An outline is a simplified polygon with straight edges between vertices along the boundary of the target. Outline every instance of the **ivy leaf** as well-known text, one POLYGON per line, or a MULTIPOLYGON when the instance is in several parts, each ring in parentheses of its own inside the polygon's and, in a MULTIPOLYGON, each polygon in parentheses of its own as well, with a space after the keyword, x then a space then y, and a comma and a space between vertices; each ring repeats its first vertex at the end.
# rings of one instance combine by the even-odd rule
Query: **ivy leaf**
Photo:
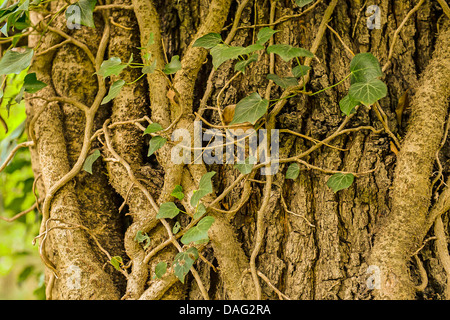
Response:
POLYGON ((339 101, 339 105, 342 112, 348 116, 350 115, 355 108, 356 106, 360 104, 360 102, 354 99, 348 94, 345 97, 339 101))
POLYGON ((167 270, 167 263, 165 262, 160 262, 156 265, 155 270, 155 274, 158 279, 161 279, 163 277, 167 270))
POLYGON ((179 252, 175 257, 173 267, 175 276, 183 283, 184 283, 184 279, 186 275, 189 271, 195 261, 199 256, 198 251, 195 247, 190 248, 184 252, 179 252))
POLYGON ((123 80, 118 80, 114 82, 109 89, 108 95, 104 97, 101 103, 102 105, 107 103, 113 99, 120 93, 121 89, 125 84, 126 82, 123 80))
POLYGON ((157 219, 168 218, 172 219, 173 218, 177 216, 179 214, 180 210, 173 202, 166 202, 161 205, 159 210, 156 216, 157 219))
POLYGON ((154 73, 154 72, 156 69, 157 64, 157 60, 155 59, 152 63, 151 65, 145 66, 142 68, 142 73, 146 74, 150 74, 154 73))
POLYGON ((111 265, 113 265, 116 270, 121 271, 121 266, 123 263, 123 261, 121 257, 119 256, 113 256, 110 261, 111 265))
POLYGON ((221 35, 217 33, 209 33, 201 37, 194 42, 193 47, 202 47, 206 49, 210 49, 221 43, 222 41, 221 35))
POLYGON ((25 76, 23 85, 25 92, 30 93, 34 93, 42 89, 47 86, 47 84, 38 80, 37 81, 36 73, 30 73, 25 76))
POLYGON ((210 53, 212 57, 212 62, 215 69, 219 69, 217 68, 226 61, 235 59, 243 55, 249 54, 255 51, 260 50, 264 48, 263 46, 257 44, 249 46, 245 48, 240 46, 234 47, 230 47, 224 44, 219 44, 211 49, 210 53))
POLYGON ((300 8, 312 2, 314 0, 295 0, 296 3, 300 8))
POLYGON ((267 49, 267 53, 274 53, 280 56, 283 60, 287 62, 294 58, 299 57, 314 57, 314 54, 307 50, 303 48, 292 47, 292 46, 285 44, 277 44, 275 45, 269 46, 267 49))
POLYGON ((148 134, 154 133, 159 131, 163 130, 163 128, 159 123, 153 122, 155 123, 151 123, 145 130, 143 134, 143 135, 148 134))
POLYGON ((208 172, 201 177, 199 184, 199 189, 195 191, 191 198, 190 202, 193 207, 196 207, 200 199, 213 191, 212 182, 211 180, 213 176, 214 176, 216 172, 212 171, 208 172))
POLYGON ((181 227, 180 223, 177 221, 174 225, 172 230, 173 234, 177 234, 179 231, 181 227))
POLYGON ((97 1, 95 0, 79 0, 79 1, 72 5, 67 8, 66 13, 66 19, 70 18, 69 17, 68 12, 78 12, 78 9, 79 9, 80 15, 80 24, 84 25, 85 26, 95 28, 95 26, 93 16, 93 12, 97 1), (79 7, 77 9, 73 10, 72 6, 79 7))
POLYGON ((368 53, 360 53, 354 56, 350 64, 351 78, 351 84, 362 82, 369 82, 369 81, 382 76, 382 71, 379 63, 377 58, 373 54, 366 52, 368 53))
POLYGON ((327 182, 327 186, 331 188, 335 193, 339 191, 340 190, 348 188, 353 182, 354 180, 354 175, 350 173, 349 174, 337 173, 336 173, 329 178, 327 182))
POLYGON ((182 191, 182 186, 180 185, 176 185, 174 189, 171 194, 171 196, 173 196, 179 200, 182 200, 184 197, 184 193, 182 191))
POLYGON ((247 174, 251 172, 255 163, 257 162, 256 158, 252 156, 248 156, 244 161, 244 163, 237 163, 234 165, 234 169, 235 168, 241 172, 243 174, 247 174))
POLYGON ((162 147, 166 142, 168 140, 160 136, 154 136, 156 137, 152 137, 149 144, 149 148, 147 156, 151 156, 151 155, 162 147))
POLYGON ((292 74, 297 78, 305 76, 307 73, 311 68, 311 67, 303 65, 298 65, 292 69, 292 74))
POLYGON ((191 243, 192 242, 202 241, 205 240, 209 240, 208 233, 208 231, 212 224, 215 220, 213 217, 209 216, 202 218, 195 227, 193 227, 186 232, 181 239, 181 242, 186 245, 191 243))
POLYGON ((91 174, 92 174, 92 166, 93 164, 101 155, 100 151, 97 148, 92 154, 87 157, 83 165, 83 170, 91 174))
POLYGON ((203 216, 206 212, 206 208, 201 202, 199 205, 198 203, 197 209, 193 217, 196 220, 203 216))
POLYGON ((240 71, 245 74, 245 68, 250 64, 253 62, 255 62, 258 60, 259 56, 256 52, 255 54, 253 54, 246 60, 237 62, 234 69, 236 72, 240 71))
POLYGON ((380 99, 387 95, 387 87, 385 83, 378 79, 373 79, 367 82, 358 82, 351 85, 348 92, 349 96, 353 99, 361 102, 366 105, 371 105, 380 99))
POLYGON ((294 77, 286 77, 282 78, 275 74, 268 74, 267 77, 267 79, 271 80, 276 84, 281 87, 285 89, 291 86, 299 85, 298 84, 298 82, 296 78, 294 77))
POLYGON ((255 92, 239 101, 235 108, 235 113, 233 119, 229 124, 235 124, 249 122, 253 124, 265 114, 269 105, 269 100, 261 98, 259 94, 255 92))
POLYGON ((268 27, 264 27, 259 31, 257 35, 257 39, 256 44, 263 45, 276 33, 280 31, 278 30, 274 30, 268 27))
POLYGON ((139 243, 144 244, 144 249, 147 249, 149 247, 150 243, 150 238, 147 234, 143 234, 141 230, 139 230, 136 235, 134 239, 136 241, 139 243))
POLYGON ((103 61, 98 72, 97 73, 105 78, 112 75, 119 75, 122 70, 127 67, 127 65, 122 63, 121 59, 117 57, 111 57, 111 58, 105 61, 103 61))
POLYGON ((163 72, 168 75, 176 73, 177 71, 181 69, 182 66, 178 55, 176 55, 172 57, 170 63, 169 63, 164 67, 163 72))
POLYGON ((1 58, 0 63, 0 75, 5 75, 14 73, 15 74, 19 74, 23 70, 29 67, 31 63, 34 52, 32 48, 21 48, 18 50, 7 50, 3 57, 1 58))
POLYGON ((298 163, 292 163, 288 168, 286 174, 286 179, 290 179, 294 180, 298 177, 300 170, 298 163))

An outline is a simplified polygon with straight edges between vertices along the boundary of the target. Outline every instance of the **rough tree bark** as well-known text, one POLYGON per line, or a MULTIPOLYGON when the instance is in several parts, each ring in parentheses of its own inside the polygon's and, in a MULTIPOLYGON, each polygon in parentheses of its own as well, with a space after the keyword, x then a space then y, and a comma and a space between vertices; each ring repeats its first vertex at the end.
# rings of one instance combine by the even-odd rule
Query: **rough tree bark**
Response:
MULTIPOLYGON (((434 241, 430 241, 417 253, 437 216, 442 215, 444 242, 448 229, 448 190, 436 187, 448 177, 450 150, 445 140, 450 82, 449 22, 436 1, 423 1, 394 38, 396 30, 417 1, 373 1, 381 10, 381 29, 367 29, 364 1, 320 1, 300 9, 292 1, 232 0, 181 0, 177 1, 117 0, 109 3, 120 6, 95 11, 95 29, 67 30, 64 17, 58 17, 43 38, 38 51, 51 50, 35 58, 32 68, 49 86, 27 99, 30 135, 36 143, 31 149, 33 168, 36 175, 43 174, 38 184, 39 193, 45 197, 43 231, 48 230, 43 254, 47 268, 47 297, 56 299, 202 299, 206 296, 198 282, 199 278, 210 299, 229 299, 280 298, 272 286, 291 299, 354 299, 385 298, 392 299, 443 298, 447 289, 447 276, 434 241), (286 133, 280 133, 280 159, 306 153, 301 159, 315 168, 302 166, 297 180, 285 180, 287 164, 282 162, 270 185, 256 170, 249 179, 241 179, 232 165, 175 165, 170 162, 171 145, 167 144, 152 156, 147 158, 148 140, 140 128, 146 125, 145 116, 165 127, 184 128, 192 132, 196 111, 212 124, 221 125, 218 113, 209 107, 233 105, 254 91, 273 100, 281 97, 284 90, 265 79, 269 72, 288 77, 293 63, 265 54, 244 73, 234 78, 234 62, 228 61, 214 71, 207 50, 192 46, 193 41, 210 32, 221 33, 226 43, 236 46, 252 45, 261 24, 269 24, 278 31, 272 41, 310 49, 318 57, 309 61, 311 68, 306 89, 315 92, 338 82, 348 74, 352 53, 371 52, 379 59, 384 71, 383 81, 388 84, 388 95, 380 101, 380 110, 361 106, 347 122, 337 103, 348 93, 349 81, 315 96, 299 95, 284 102, 268 125, 307 135, 308 139, 286 133), (177 184, 182 185, 186 198, 179 203, 189 214, 194 211, 189 201, 202 175, 211 170, 218 172, 214 178, 214 193, 207 197, 207 203, 216 202, 207 211, 216 219, 210 230, 210 242, 202 251, 203 258, 196 261, 197 280, 190 273, 184 285, 172 273, 160 279, 153 279, 155 266, 161 261, 171 263, 178 250, 171 244, 152 254, 168 237, 166 227, 155 218, 158 205, 174 199, 170 194, 177 184), (127 62, 132 53, 135 61, 141 61, 151 34, 155 41, 147 48, 157 60, 158 68, 163 68, 167 57, 180 55, 182 67, 169 83, 167 77, 157 72, 123 88, 119 96, 108 104, 99 105, 109 85, 120 78, 130 83, 140 76, 140 69, 127 68, 118 76, 105 81, 94 74, 103 60, 113 56, 127 62), (334 193, 326 184, 330 171, 371 172, 358 176, 350 188, 334 193), (101 150, 104 161, 94 163, 92 175, 80 169, 85 157, 95 148, 101 150), (366 285, 368 265, 378 266, 381 272, 381 288, 372 290, 366 285), (412 257, 416 252, 425 267, 429 285, 421 292, 413 287, 425 281, 412 257), (396 112, 400 97, 408 90, 411 102, 397 121, 396 112), (111 256, 122 256, 128 278, 108 263, 111 256), (338 130, 344 122, 346 131, 310 152, 314 145, 338 130), (134 239, 138 230, 150 235, 150 246, 146 249, 134 239), (442 166, 438 182, 431 184, 436 176, 436 154, 442 166), (231 190, 219 201, 214 200, 231 186, 231 190), (62 46, 53 47, 66 39, 71 40, 62 46), (253 261, 260 276, 254 276, 253 261), (396 148, 392 135, 401 142, 396 148), (381 122, 383 114, 389 133, 381 122), (58 218, 66 223, 62 229, 58 218), (74 285, 75 276, 82 280, 74 285)), ((51 1, 52 13, 63 5, 64 1, 51 1)), ((187 216, 182 214, 178 220, 184 228, 190 223, 187 216)), ((29 46, 36 44, 40 36, 29 36, 29 46)))

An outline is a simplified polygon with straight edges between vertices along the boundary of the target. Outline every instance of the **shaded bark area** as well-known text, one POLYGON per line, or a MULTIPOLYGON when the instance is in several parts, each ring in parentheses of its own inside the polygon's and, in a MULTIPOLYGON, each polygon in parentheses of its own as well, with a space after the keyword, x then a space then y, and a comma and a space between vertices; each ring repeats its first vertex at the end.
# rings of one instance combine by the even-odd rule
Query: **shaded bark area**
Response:
MULTIPOLYGON (((407 176, 412 159, 406 159, 401 170, 390 137, 383 131, 359 130, 338 137, 302 159, 317 167, 359 173, 376 168, 375 172, 359 176, 351 187, 335 194, 326 184, 329 174, 302 167, 297 180, 285 180, 287 164, 280 164, 280 170, 273 178, 269 203, 264 219, 263 242, 256 261, 257 268, 281 291, 292 299, 366 299, 372 292, 366 286, 367 266, 380 263, 368 259, 376 239, 385 239, 374 246, 386 247, 393 235, 379 233, 402 209, 393 185, 395 167, 407 176)), ((92 175, 81 171, 74 181, 60 190, 52 203, 51 216, 86 226, 112 256, 122 256, 125 263, 133 259, 128 281, 112 267, 89 235, 80 230, 54 230, 47 241, 48 256, 59 268, 71 272, 68 266, 75 260, 84 265, 83 289, 91 287, 84 295, 64 286, 71 273, 55 281, 54 298, 203 299, 196 281, 189 274, 184 286, 172 275, 162 280, 153 278, 155 265, 161 261, 171 262, 177 251, 170 246, 145 263, 146 255, 168 238, 166 232, 155 218, 156 213, 145 194, 130 181, 127 171, 121 163, 96 161, 92 175), (138 230, 150 234, 151 244, 146 250, 134 239, 138 230), (120 212, 119 207, 125 199, 127 206, 120 212)), ((264 177, 257 171, 253 181, 242 181, 220 202, 219 209, 230 210, 248 194, 248 202, 234 215, 212 214, 216 219, 210 242, 202 252, 205 259, 220 269, 216 270, 199 259, 195 266, 211 299, 251 298, 254 292, 247 264, 255 245, 257 213, 263 201, 264 177), (227 265, 233 258, 236 264, 227 265)), ((159 18, 160 34, 155 34, 158 63, 163 67, 165 56, 192 54, 192 61, 204 61, 197 71, 186 68, 175 76, 176 90, 183 93, 180 102, 184 113, 176 126, 192 130, 193 111, 199 111, 212 67, 210 55, 201 49, 194 55, 189 47, 203 22, 207 19, 211 3, 207 0, 159 2, 148 1, 113 1, 117 4, 132 4, 146 10, 153 5, 159 18), (190 73, 195 75, 190 84, 176 80, 190 73), (165 52, 157 48, 162 40, 165 52)), ((400 97, 409 89, 410 96, 416 94, 420 75, 426 68, 436 47, 435 37, 441 12, 435 2, 425 1, 417 13, 408 20, 395 43, 394 54, 382 80, 388 85, 388 95, 380 101, 389 128, 402 142, 413 134, 420 135, 425 125, 437 126, 426 119, 416 127, 408 127, 412 107, 404 110, 399 124, 396 111, 400 97)), ((43 174, 42 195, 78 160, 83 141, 85 117, 75 105, 55 103, 40 115, 34 130, 39 141, 38 148, 32 151, 34 172, 43 174)), ((177 183, 191 196, 205 167, 178 167, 169 163, 170 147, 164 147, 157 156, 146 157, 148 140, 134 124, 112 128, 109 132, 114 150, 129 164, 136 177, 159 204, 170 200, 170 192, 177 183)), ((383 1, 376 2, 381 11, 381 29, 368 30, 362 1, 339 1, 329 24, 354 53, 371 51, 383 66, 386 62, 395 31, 416 1, 383 1)), ((156 75, 149 75, 138 82, 123 88, 119 97, 99 109, 95 122, 94 133, 108 118, 113 123, 147 116, 166 127, 176 118, 180 109, 167 98, 168 85, 156 75)), ((93 67, 82 50, 68 43, 37 62, 35 69, 41 80, 52 84, 45 91, 46 96, 68 96, 91 105, 98 90, 93 67)), ((319 141, 336 131, 344 119, 338 103, 348 92, 349 81, 312 97, 301 95, 289 100, 276 120, 276 128, 293 130, 319 141)), ((222 108, 234 104, 251 93, 267 94, 270 57, 265 53, 247 71, 228 84, 234 73, 234 61, 225 62, 212 76, 212 94, 206 105, 216 107, 219 93, 227 85, 219 100, 222 108)), ((112 25, 106 59, 113 56, 127 62, 132 52, 136 61, 141 61, 138 47, 147 42, 155 27, 154 13, 140 16, 129 10, 114 10, 107 12, 116 24, 112 25)), ((333 33, 327 30, 312 65, 311 78, 306 88, 313 92, 333 85, 348 75, 352 56, 333 33)), ((259 29, 249 26, 270 23, 270 9, 275 10, 275 19, 302 12, 292 1, 253 1, 246 5, 240 18, 240 27, 229 45, 244 46, 252 44, 259 29)), ((303 16, 277 24, 274 42, 310 49, 328 4, 325 0, 303 16)), ((411 298, 440 298, 445 290, 446 276, 430 242, 420 253, 429 277, 429 285, 423 293, 405 292, 411 298)), ((95 13, 97 29, 66 30, 63 19, 56 25, 96 52, 104 24, 100 14, 95 13)), ((217 196, 235 181, 239 174, 231 165, 212 165, 205 168, 216 172, 214 187, 217 196)), ((314 142, 282 133, 280 137, 281 157, 295 156, 309 149, 314 142)), ((361 106, 346 127, 372 126, 377 129, 384 129, 374 110, 361 106)), ((402 279, 410 285, 421 281, 415 264, 402 264, 402 279)), ((276 57, 273 71, 280 76, 291 76, 292 61, 288 63, 276 57)), ((238 5, 232 1, 221 33, 224 40, 233 21, 238 5)), ((139 69, 127 69, 119 77, 129 83, 139 77, 139 69)), ((415 242, 407 241, 401 254, 410 254, 426 234, 419 234, 415 242)), ((217 111, 206 109, 203 116, 211 123, 221 125, 217 111)), ((429 167, 421 183, 429 183, 435 151, 424 160, 429 167)), ((277 299, 278 295, 260 278, 264 298, 277 299)), ((450 150, 446 144, 441 154, 445 177, 448 171, 450 150)), ((430 191, 428 185, 423 198, 416 197, 425 211, 430 205, 430 191)), ((31 101, 27 109, 30 119, 44 106, 31 101)), ((100 138, 91 148, 100 148, 107 158, 113 156, 100 138)), ((433 116, 440 127, 445 121, 446 107, 433 116)), ((270 99, 278 99, 283 90, 274 84, 271 88, 270 99)), ((45 38, 46 48, 62 40, 52 35, 45 38)), ((390 262, 395 248, 382 253, 380 259, 390 262)), ((176 219, 184 227, 190 222, 185 214, 176 219)), ((187 199, 179 203, 188 213, 192 209, 187 199)), ((444 226, 448 234, 448 218, 444 217, 444 226)), ((442 131, 434 137, 438 145, 442 131)), ((396 233, 396 226, 392 225, 390 233, 396 233)), ((413 231, 423 223, 417 221, 413 231)))

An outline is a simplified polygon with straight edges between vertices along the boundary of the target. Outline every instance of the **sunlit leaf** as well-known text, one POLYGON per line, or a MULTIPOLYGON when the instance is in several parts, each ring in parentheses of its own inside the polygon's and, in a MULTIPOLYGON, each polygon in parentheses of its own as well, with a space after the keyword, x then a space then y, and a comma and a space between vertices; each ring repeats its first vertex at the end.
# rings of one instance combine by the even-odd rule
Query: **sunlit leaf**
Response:
POLYGON ((93 164, 101 155, 100 151, 97 148, 92 154, 87 157, 83 165, 83 170, 91 174, 92 174, 92 166, 93 164))
POLYGON ((259 94, 255 92, 239 101, 235 108, 235 111, 233 119, 229 124, 235 124, 249 122, 255 124, 267 111, 269 104, 269 100, 261 98, 259 94))
POLYGON ((354 180, 354 175, 350 173, 346 174, 342 173, 336 173, 329 178, 327 182, 327 186, 331 188, 335 193, 343 189, 350 187, 354 180))

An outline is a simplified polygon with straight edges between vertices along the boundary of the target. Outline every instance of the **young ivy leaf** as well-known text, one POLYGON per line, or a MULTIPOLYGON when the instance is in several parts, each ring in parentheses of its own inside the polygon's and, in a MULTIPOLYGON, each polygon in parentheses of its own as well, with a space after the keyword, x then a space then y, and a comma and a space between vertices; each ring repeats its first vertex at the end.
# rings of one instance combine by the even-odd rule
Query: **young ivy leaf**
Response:
POLYGON ((351 85, 348 93, 350 97, 354 100, 359 101, 364 104, 368 106, 373 104, 380 99, 387 95, 387 87, 385 83, 378 79, 373 79, 367 82, 358 82, 351 85))
POLYGON ((212 57, 212 62, 215 69, 218 69, 221 64, 228 60, 232 60, 236 59, 240 56, 251 54, 255 51, 264 49, 263 45, 256 44, 245 47, 238 46, 236 47, 230 47, 224 44, 219 44, 211 49, 210 53, 212 57))
POLYGON ((157 219, 168 218, 170 218, 171 219, 175 217, 179 214, 180 210, 173 202, 166 202, 168 203, 163 203, 160 207, 160 208, 156 216, 157 219))
POLYGON ((197 209, 193 217, 194 219, 195 220, 196 220, 202 217, 206 212, 206 208, 201 202, 199 205, 198 203, 197 209))
POLYGON ((256 158, 252 156, 248 156, 244 161, 244 163, 237 163, 234 165, 234 169, 235 168, 243 174, 247 174, 251 172, 255 163, 257 162, 256 158))
POLYGON ((267 49, 267 53, 274 53, 280 56, 283 60, 287 62, 294 58, 299 57, 314 57, 314 54, 307 50, 303 48, 292 47, 292 46, 285 44, 277 44, 275 45, 269 46, 267 49))
POLYGON ((352 113, 356 106, 360 104, 360 102, 354 99, 349 95, 347 94, 344 98, 339 101, 339 105, 342 112, 348 116, 352 113))
POLYGON ((172 229, 173 234, 177 234, 179 231, 181 227, 180 223, 177 221, 174 225, 172 229))
POLYGON ((182 200, 184 197, 184 193, 182 191, 182 186, 180 185, 176 185, 174 189, 171 194, 171 196, 172 196, 178 199, 178 200, 182 200))
POLYGON ((97 1, 95 0, 80 0, 77 2, 69 6, 66 11, 66 19, 69 20, 70 16, 73 14, 80 13, 79 21, 80 23, 81 24, 85 26, 95 28, 95 26, 93 16, 93 12, 97 1))
POLYGON ((253 124, 263 116, 267 111, 269 104, 269 100, 261 98, 259 94, 255 92, 239 101, 235 108, 235 111, 233 119, 229 124, 235 124, 249 122, 253 124))
POLYGON ((136 241, 139 243, 145 244, 144 245, 144 249, 147 249, 149 247, 150 243, 150 239, 148 235, 147 234, 143 234, 141 230, 139 230, 136 235, 134 239, 136 241))
POLYGON ((208 233, 208 231, 212 224, 215 220, 213 217, 209 216, 202 218, 195 227, 193 227, 186 232, 181 239, 181 242, 186 245, 191 243, 192 242, 202 241, 205 240, 209 240, 208 233))
POLYGON ((120 92, 122 88, 125 84, 126 82, 123 80, 116 80, 111 86, 107 95, 107 96, 104 97, 101 103, 102 105, 107 103, 116 97, 120 92))
POLYGON ((121 59, 117 57, 111 57, 111 58, 105 61, 103 61, 98 72, 97 73, 105 78, 112 75, 119 75, 122 70, 127 67, 127 65, 122 63, 121 59))
POLYGON ((351 84, 362 82, 365 83, 382 76, 382 71, 379 63, 377 58, 367 51, 366 53, 360 53, 354 56, 350 64, 351 78, 351 84))
POLYGON ((212 171, 208 172, 201 177, 199 184, 199 189, 195 191, 191 198, 190 202, 193 207, 196 207, 201 198, 210 193, 213 191, 212 182, 211 180, 213 176, 214 176, 216 172, 212 171))
POLYGON ((288 168, 286 174, 286 179, 290 179, 294 180, 298 177, 300 170, 298 163, 292 163, 288 168))
POLYGON ((92 154, 87 157, 83 165, 83 170, 91 174, 92 174, 92 166, 93 164, 101 155, 100 151, 97 148, 92 154))
POLYGON ((19 74, 23 70, 30 66, 34 53, 33 49, 28 48, 22 49, 24 48, 20 48, 14 51, 11 49, 6 51, 6 52, 3 56, 0 61, 0 75, 5 75, 14 73, 15 74, 19 74))
POLYGON ((36 73, 30 73, 25 76, 23 86, 25 92, 30 93, 34 93, 42 89, 47 86, 47 84, 38 80, 37 81, 36 73))
POLYGON ((143 135, 148 134, 154 133, 159 131, 163 130, 163 128, 159 123, 153 122, 155 123, 151 123, 145 130, 143 134, 143 135))
POLYGON ((178 55, 176 55, 172 57, 170 63, 169 63, 164 67, 163 72, 168 75, 176 73, 177 71, 181 69, 182 66, 178 55))
POLYGON ((173 267, 175 276, 183 283, 184 283, 184 279, 186 275, 189 271, 195 261, 199 257, 198 250, 194 247, 192 247, 185 251, 186 252, 181 252, 176 255, 174 260, 173 267))
POLYGON ((256 52, 255 54, 253 54, 246 60, 237 62, 234 69, 236 72, 240 71, 245 74, 245 70, 247 66, 253 62, 255 62, 258 60, 259 56, 256 52))
POLYGON ((281 87, 285 89, 291 86, 295 86, 299 84, 298 83, 297 78, 293 77, 286 77, 282 78, 275 74, 269 74, 265 77, 267 77, 267 79, 271 80, 276 84, 281 87))
POLYGON ((347 188, 353 183, 354 179, 354 175, 350 173, 346 174, 340 173, 336 173, 329 178, 327 182, 327 186, 331 188, 335 193, 343 189, 347 188))
POLYGON ((119 256, 113 256, 110 261, 111 265, 113 265, 116 270, 121 271, 121 266, 123 263, 123 261, 121 257, 119 256))
POLYGON ((152 63, 151 65, 145 66, 141 69, 142 73, 146 74, 150 74, 154 73, 154 72, 156 69, 157 64, 157 60, 155 59, 152 63))
POLYGON ((149 144, 149 148, 147 156, 150 156, 164 145, 167 141, 167 139, 160 136, 154 136, 156 137, 152 137, 149 144))
POLYGON ((296 3, 300 8, 312 2, 314 0, 295 0, 296 3))
POLYGON ((280 31, 278 30, 274 30, 268 27, 264 27, 259 31, 257 35, 257 39, 256 44, 263 45, 276 33, 280 31))
POLYGON ((202 47, 206 49, 210 49, 221 43, 222 41, 221 35, 217 33, 209 33, 201 37, 194 42, 193 47, 202 47))
POLYGON ((156 265, 155 270, 155 274, 158 279, 161 279, 163 277, 167 270, 167 263, 165 262, 160 262, 156 265))
POLYGON ((305 76, 307 73, 311 68, 312 67, 302 65, 298 65, 292 69, 292 74, 297 78, 305 76))

